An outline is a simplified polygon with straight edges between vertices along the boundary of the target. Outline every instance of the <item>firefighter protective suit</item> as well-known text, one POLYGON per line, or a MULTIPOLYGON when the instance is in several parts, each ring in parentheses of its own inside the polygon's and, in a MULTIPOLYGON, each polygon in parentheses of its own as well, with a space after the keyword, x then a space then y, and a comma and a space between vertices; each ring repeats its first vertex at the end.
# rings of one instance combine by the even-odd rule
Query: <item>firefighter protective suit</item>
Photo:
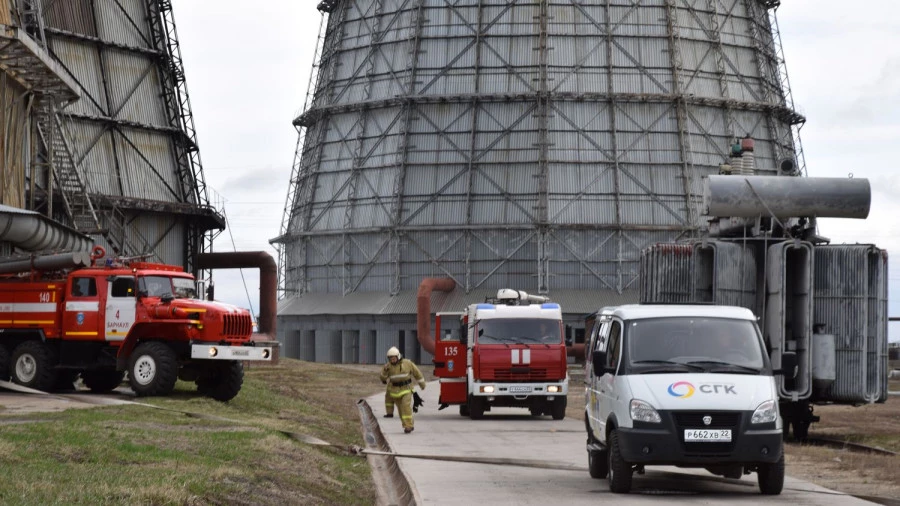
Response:
POLYGON ((425 390, 425 383, 424 376, 412 361, 400 357, 398 352, 390 353, 397 349, 393 348, 388 353, 389 362, 384 365, 381 374, 381 381, 387 385, 385 400, 386 417, 392 417, 395 403, 399 412, 403 428, 406 433, 412 432, 414 425, 412 403, 414 382, 418 383, 420 389, 425 390))

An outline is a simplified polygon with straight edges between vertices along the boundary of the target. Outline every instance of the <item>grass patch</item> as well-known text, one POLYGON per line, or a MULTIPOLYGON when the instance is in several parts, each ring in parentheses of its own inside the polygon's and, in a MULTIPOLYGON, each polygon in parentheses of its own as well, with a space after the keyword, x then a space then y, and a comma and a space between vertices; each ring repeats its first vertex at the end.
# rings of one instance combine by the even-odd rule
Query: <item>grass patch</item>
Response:
MULTIPOLYGON (((197 395, 193 384, 178 382, 174 395, 141 400, 160 407, 218 416, 239 421, 234 423, 197 418, 178 413, 138 406, 113 406, 26 415, 35 422, 3 425, 0 434, 0 465, 5 473, 0 483, 0 504, 42 505, 55 504, 165 504, 192 505, 372 504, 376 500, 368 462, 339 449, 304 445, 278 432, 284 430, 314 436, 342 446, 363 445, 356 404, 357 400, 382 390, 375 367, 351 368, 283 359, 279 365, 247 368, 243 391, 227 404, 197 395)), ((0 415, 0 421, 16 417, 0 415)))

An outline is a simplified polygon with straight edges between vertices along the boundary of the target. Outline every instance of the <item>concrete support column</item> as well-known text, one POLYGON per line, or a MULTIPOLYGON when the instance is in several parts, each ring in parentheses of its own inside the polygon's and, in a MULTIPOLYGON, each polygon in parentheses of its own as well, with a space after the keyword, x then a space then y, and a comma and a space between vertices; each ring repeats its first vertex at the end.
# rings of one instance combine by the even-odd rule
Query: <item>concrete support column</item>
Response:
POLYGON ((280 355, 285 358, 299 358, 298 354, 299 352, 301 335, 299 331, 286 331, 278 336, 278 340, 281 346, 280 355))
POLYGON ((316 330, 315 362, 324 363, 340 363, 341 355, 341 331, 337 330, 316 330))
POLYGON ((392 346, 397 346, 399 342, 397 331, 393 330, 377 330, 376 335, 376 363, 380 363, 386 361, 386 351, 392 346))
POLYGON ((417 336, 417 331, 413 330, 405 330, 404 349, 402 350, 403 356, 418 364, 421 354, 420 352, 421 346, 418 341, 417 336))
POLYGON ((360 363, 367 364, 375 364, 380 362, 376 352, 376 330, 364 330, 360 332, 360 346, 359 355, 360 363))
POLYGON ((341 363, 348 364, 355 364, 359 363, 360 332, 357 330, 343 330, 341 333, 341 342, 342 346, 341 363))
POLYGON ((306 361, 315 361, 316 340, 315 331, 311 330, 299 330, 300 338, 300 342, 299 359, 306 361))

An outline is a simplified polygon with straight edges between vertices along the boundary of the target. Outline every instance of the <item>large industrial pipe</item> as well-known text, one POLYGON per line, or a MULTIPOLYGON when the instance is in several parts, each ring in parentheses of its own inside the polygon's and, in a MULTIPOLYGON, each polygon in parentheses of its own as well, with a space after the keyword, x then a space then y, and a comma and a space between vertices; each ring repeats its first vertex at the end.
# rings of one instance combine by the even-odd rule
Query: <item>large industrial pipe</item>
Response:
POLYGON ((452 291, 455 287, 455 281, 450 278, 424 278, 419 286, 417 293, 417 337, 421 347, 434 356, 435 350, 435 343, 431 335, 431 330, 430 326, 431 320, 431 294, 434 290, 446 292, 452 291))
POLYGON ((15 260, 7 261, 0 263, 0 274, 7 274, 27 272, 33 269, 42 270, 51 270, 68 269, 80 267, 85 267, 91 265, 91 258, 89 253, 75 252, 77 253, 70 253, 50 255, 41 255, 15 260))
POLYGON ((82 251, 89 252, 94 246, 93 240, 88 236, 34 212, 7 206, 0 204, 0 241, 12 243, 17 248, 28 251, 82 251))
POLYGON ((249 252, 219 253, 208 253, 198 254, 198 269, 260 268, 259 308, 260 312, 258 326, 259 334, 265 334, 272 339, 276 339, 277 279, 277 267, 272 255, 262 251, 253 251, 249 252))
POLYGON ((865 219, 869 213, 871 201, 871 191, 868 179, 811 177, 712 175, 705 181, 704 204, 707 216, 724 217, 741 217, 774 216, 779 218, 796 217, 820 217, 865 219))

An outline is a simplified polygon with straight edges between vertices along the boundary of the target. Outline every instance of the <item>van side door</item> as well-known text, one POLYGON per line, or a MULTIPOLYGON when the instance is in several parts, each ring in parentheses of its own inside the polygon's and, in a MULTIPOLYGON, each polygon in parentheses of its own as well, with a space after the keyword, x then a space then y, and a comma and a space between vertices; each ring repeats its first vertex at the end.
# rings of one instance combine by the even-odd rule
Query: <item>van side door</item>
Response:
MULTIPOLYGON (((589 402, 588 412, 591 419, 591 426, 596 431, 595 435, 600 441, 604 441, 605 420, 601 416, 601 399, 600 386, 601 378, 603 373, 602 364, 594 364, 592 360, 590 365, 587 370, 589 384, 586 392, 589 402)), ((605 352, 607 347, 607 338, 610 325, 610 321, 608 317, 602 320, 598 319, 592 331, 593 336, 591 340, 592 347, 585 352, 592 356, 594 351, 605 352)))
POLYGON ((606 423, 612 413, 616 412, 619 395, 616 378, 620 362, 622 343, 622 334, 623 326, 621 321, 614 319, 606 326, 607 334, 605 339, 606 345, 606 362, 603 366, 602 373, 598 379, 599 417, 605 436, 606 430, 606 423))

